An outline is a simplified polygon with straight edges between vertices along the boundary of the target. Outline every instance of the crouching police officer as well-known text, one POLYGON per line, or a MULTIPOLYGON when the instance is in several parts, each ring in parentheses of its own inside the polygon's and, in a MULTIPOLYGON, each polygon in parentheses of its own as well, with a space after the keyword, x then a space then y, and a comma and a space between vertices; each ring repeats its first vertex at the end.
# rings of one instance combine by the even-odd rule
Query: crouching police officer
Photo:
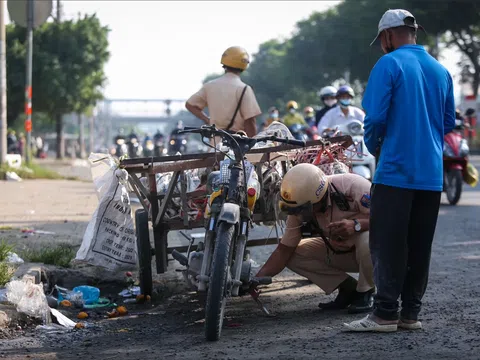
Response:
POLYGON ((256 275, 258 277, 277 275, 286 267, 298 274, 304 276, 321 288, 327 295, 338 289, 338 294, 334 301, 318 304, 321 309, 348 309, 348 313, 358 313, 371 311, 373 306, 373 296, 374 290, 373 271, 369 248, 369 231, 370 182, 356 174, 340 174, 327 176, 317 167, 311 164, 300 164, 295 166, 284 176, 281 186, 281 194, 280 209, 288 213, 286 231, 277 248, 256 275), (359 273, 358 282, 346 273, 359 273))

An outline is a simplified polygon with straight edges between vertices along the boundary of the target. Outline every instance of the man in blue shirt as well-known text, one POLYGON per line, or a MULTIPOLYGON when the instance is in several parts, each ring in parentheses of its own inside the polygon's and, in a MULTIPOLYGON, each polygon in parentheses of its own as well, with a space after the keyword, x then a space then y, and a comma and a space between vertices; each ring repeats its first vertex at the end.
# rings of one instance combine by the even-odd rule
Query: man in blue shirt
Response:
POLYGON ((452 78, 448 71, 419 45, 416 45, 416 33, 419 26, 411 13, 400 8, 386 11, 379 23, 377 36, 372 44, 379 41, 384 54, 371 71, 362 105, 366 112, 364 123, 366 145, 369 151, 377 156, 378 164, 371 191, 370 226, 370 247, 374 271, 374 278, 377 289, 373 314, 344 326, 353 331, 376 331, 385 332, 396 331, 398 327, 414 330, 423 327, 418 318, 422 299, 427 286, 432 243, 436 225, 443 183, 443 163, 442 156, 444 135, 453 129, 455 122, 455 110, 452 78), (402 312, 398 315, 398 299, 401 295, 402 312))

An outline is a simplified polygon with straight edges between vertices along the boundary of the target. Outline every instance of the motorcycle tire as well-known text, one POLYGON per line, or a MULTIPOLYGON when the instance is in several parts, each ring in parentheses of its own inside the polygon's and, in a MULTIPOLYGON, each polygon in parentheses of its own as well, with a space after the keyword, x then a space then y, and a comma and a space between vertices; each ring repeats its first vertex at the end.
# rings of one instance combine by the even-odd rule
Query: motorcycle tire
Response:
POLYGON ((452 205, 456 205, 460 199, 462 191, 463 181, 463 177, 461 169, 456 169, 448 171, 447 176, 447 182, 446 193, 448 202, 452 205))
POLYGON ((228 273, 232 255, 231 247, 235 229, 235 225, 221 222, 218 227, 214 250, 212 267, 208 286, 207 299, 205 310, 205 336, 208 341, 216 341, 220 338, 223 322, 224 314, 229 287, 227 283, 229 277, 228 273))
POLYGON ((152 295, 153 282, 152 281, 152 269, 151 265, 152 259, 152 252, 149 235, 148 214, 145 210, 140 209, 135 212, 135 222, 137 242, 137 246, 139 269, 139 278, 141 293, 144 295, 152 295))

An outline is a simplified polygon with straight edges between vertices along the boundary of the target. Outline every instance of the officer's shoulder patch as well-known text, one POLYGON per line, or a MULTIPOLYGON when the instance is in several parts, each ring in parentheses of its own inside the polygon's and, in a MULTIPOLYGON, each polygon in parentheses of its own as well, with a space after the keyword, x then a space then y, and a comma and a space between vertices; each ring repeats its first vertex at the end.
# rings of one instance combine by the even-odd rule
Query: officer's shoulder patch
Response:
POLYGON ((361 205, 366 208, 370 208, 371 200, 370 194, 364 193, 360 200, 361 205))

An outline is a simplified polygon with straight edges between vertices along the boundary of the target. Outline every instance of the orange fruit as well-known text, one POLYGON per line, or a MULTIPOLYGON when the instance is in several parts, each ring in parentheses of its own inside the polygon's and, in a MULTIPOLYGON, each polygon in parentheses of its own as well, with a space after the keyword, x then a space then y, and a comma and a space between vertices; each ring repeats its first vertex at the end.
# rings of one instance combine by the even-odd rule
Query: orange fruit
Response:
POLYGON ((84 324, 79 322, 79 324, 78 322, 75 326, 75 329, 81 329, 85 328, 85 325, 84 324))
POLYGON ((126 315, 128 312, 127 308, 124 306, 118 306, 120 307, 116 307, 118 308, 116 309, 120 316, 126 315))
POLYGON ((68 300, 63 300, 59 303, 63 306, 66 307, 71 307, 72 305, 70 301, 68 300))
POLYGON ((80 312, 77 316, 78 319, 84 319, 88 318, 88 314, 85 312, 80 312))

